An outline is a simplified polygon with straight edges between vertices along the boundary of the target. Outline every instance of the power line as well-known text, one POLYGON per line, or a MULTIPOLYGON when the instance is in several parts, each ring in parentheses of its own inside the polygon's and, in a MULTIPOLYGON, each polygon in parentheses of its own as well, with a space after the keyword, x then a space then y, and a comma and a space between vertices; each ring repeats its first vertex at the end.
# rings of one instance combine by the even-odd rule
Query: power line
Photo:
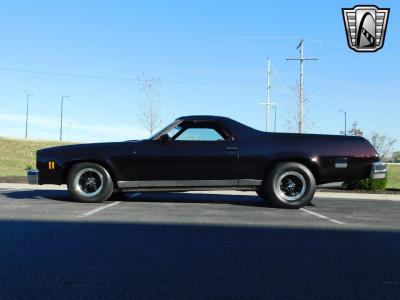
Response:
MULTIPOLYGON (((43 71, 22 69, 14 68, 10 68, 0 67, 0 70, 3 71, 15 72, 32 74, 57 76, 78 78, 87 79, 117 80, 120 81, 136 81, 138 82, 145 81, 145 79, 129 77, 111 76, 94 75, 84 74, 71 73, 53 72, 47 72, 43 71)), ((223 82, 201 81, 196 81, 174 80, 162 80, 162 83, 179 84, 202 85, 230 86, 257 87, 262 87, 262 84, 239 83, 223 82)))

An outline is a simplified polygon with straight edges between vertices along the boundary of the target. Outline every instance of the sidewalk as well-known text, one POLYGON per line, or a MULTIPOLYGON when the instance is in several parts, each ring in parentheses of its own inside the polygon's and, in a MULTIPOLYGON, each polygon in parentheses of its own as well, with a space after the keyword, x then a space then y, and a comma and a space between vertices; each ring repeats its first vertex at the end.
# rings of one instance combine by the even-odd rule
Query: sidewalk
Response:
POLYGON ((347 199, 351 199, 372 200, 381 200, 400 201, 400 194, 381 194, 376 193, 374 194, 368 193, 340 192, 336 192, 320 191, 315 193, 315 197, 322 198, 326 198, 347 199))
MULTIPOLYGON (((318 191, 315 193, 315 197, 319 198, 344 199, 349 199, 370 200, 381 200, 400 201, 400 194, 377 194, 365 193, 343 192, 318 191)), ((201 194, 199 193, 212 194, 222 194, 230 195, 228 194, 237 195, 254 195, 255 193, 251 191, 242 191, 222 190, 220 191, 194 191, 188 193, 196 193, 201 194)))
POLYGON ((32 185, 25 183, 0 183, 0 189, 11 190, 15 189, 18 190, 67 190, 67 189, 66 185, 60 185, 62 186, 56 185, 32 185))
MULTIPOLYGON (((319 191, 315 193, 315 197, 322 198, 345 199, 375 200, 381 200, 400 201, 400 194, 376 194, 364 193, 342 192, 319 191)), ((32 185, 21 183, 0 183, 0 191, 3 190, 67 190, 66 185, 32 185)), ((192 193, 220 194, 233 195, 241 195, 246 194, 253 195, 255 192, 248 192, 225 190, 227 191, 222 190, 220 191, 193 191, 192 193)))

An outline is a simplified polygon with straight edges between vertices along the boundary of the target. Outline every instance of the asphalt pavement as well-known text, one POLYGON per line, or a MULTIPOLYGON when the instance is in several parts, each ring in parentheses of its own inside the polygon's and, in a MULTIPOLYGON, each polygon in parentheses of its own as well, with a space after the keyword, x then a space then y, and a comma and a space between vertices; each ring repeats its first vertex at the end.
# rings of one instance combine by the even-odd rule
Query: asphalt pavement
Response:
POLYGON ((252 192, 197 193, 128 193, 115 196, 105 203, 89 204, 72 202, 64 189, 36 189, 25 187, 16 188, 0 186, 0 299, 197 299, 400 299, 400 201, 395 196, 392 200, 329 197, 325 194, 317 194, 312 205, 301 209, 279 209, 268 206, 252 192))

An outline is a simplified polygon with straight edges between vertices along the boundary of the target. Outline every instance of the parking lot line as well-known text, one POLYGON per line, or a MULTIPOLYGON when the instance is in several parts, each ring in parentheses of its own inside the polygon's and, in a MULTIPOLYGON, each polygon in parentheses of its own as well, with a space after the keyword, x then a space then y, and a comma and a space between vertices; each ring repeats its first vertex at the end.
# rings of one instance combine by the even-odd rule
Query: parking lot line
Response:
POLYGON ((117 201, 97 208, 82 214, 77 216, 78 217, 86 217, 94 214, 110 207, 117 205, 121 203, 121 201, 117 201))
POLYGON ((300 208, 300 210, 307 213, 315 216, 319 218, 324 219, 336 224, 344 225, 347 224, 343 222, 335 219, 330 218, 326 216, 309 210, 302 208, 300 208))

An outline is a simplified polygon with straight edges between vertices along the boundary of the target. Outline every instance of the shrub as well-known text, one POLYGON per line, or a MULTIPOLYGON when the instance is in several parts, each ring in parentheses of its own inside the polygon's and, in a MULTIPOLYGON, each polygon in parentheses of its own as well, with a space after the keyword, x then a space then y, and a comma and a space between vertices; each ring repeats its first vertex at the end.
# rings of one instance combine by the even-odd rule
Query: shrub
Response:
POLYGON ((343 184, 343 187, 350 190, 358 190, 377 191, 384 190, 386 186, 387 182, 387 176, 386 178, 380 179, 364 179, 358 180, 348 181, 343 184))
POLYGON ((27 171, 34 169, 33 168, 32 164, 27 164, 24 170, 27 171))

